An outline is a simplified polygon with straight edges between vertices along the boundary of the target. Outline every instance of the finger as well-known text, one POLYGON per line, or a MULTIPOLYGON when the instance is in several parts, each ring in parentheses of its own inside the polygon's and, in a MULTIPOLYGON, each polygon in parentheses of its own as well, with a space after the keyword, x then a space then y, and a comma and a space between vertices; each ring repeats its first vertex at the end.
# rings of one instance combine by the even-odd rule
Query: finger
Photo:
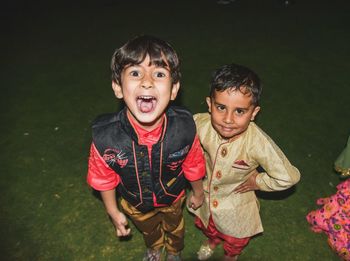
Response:
POLYGON ((245 186, 242 186, 238 191, 237 189, 236 193, 244 193, 250 190, 249 189, 249 188, 245 186))
POLYGON ((234 189, 236 190, 240 190, 246 186, 247 186, 247 183, 245 182, 241 184, 234 189))
POLYGON ((232 191, 236 192, 240 190, 242 186, 241 185, 237 187, 232 191))
POLYGON ((130 233, 131 229, 129 228, 127 229, 125 231, 125 229, 122 231, 118 229, 117 232, 117 236, 119 237, 128 236, 130 233))
POLYGON ((125 227, 126 226, 120 226, 118 229, 120 233, 120 236, 123 236, 127 235, 127 231, 125 227))
POLYGON ((239 186, 234 189, 235 194, 236 193, 239 193, 245 188, 241 185, 239 186))

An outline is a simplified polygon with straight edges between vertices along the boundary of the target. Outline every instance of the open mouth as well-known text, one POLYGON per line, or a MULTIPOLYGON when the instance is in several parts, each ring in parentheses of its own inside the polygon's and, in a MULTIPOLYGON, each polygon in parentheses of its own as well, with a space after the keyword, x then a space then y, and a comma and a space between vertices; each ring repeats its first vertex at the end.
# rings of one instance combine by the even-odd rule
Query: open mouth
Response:
POLYGON ((137 105, 139 109, 142 113, 147 113, 152 112, 155 108, 157 101, 157 99, 153 96, 138 96, 137 99, 137 105))

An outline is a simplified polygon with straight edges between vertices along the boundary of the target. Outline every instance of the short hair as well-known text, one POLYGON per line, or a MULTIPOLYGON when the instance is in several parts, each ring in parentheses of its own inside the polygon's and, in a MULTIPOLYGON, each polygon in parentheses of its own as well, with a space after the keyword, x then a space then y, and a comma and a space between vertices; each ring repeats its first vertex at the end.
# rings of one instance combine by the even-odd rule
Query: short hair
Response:
POLYGON ((257 106, 259 104, 262 88, 258 75, 254 72, 248 68, 244 66, 232 63, 232 64, 225 65, 216 70, 212 75, 210 86, 210 97, 213 97, 215 91, 222 92, 226 90, 238 90, 244 94, 249 93, 252 95, 252 101, 253 105, 257 106))
POLYGON ((142 35, 130 40, 121 47, 116 49, 112 57, 111 63, 112 79, 115 83, 121 84, 121 74, 125 67, 129 65, 135 65, 139 64, 143 62, 148 54, 150 58, 150 65, 154 65, 162 67, 168 67, 170 70, 173 85, 180 80, 181 75, 180 72, 180 62, 178 56, 176 52, 170 44, 165 41, 160 39, 153 36, 146 35, 142 35))

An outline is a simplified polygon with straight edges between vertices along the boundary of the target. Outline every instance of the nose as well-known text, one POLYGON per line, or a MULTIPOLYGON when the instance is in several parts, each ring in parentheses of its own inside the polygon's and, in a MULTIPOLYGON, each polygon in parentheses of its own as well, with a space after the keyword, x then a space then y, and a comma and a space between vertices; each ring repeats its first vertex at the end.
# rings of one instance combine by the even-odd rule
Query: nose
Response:
POLYGON ((224 123, 228 124, 232 124, 234 121, 234 117, 233 112, 228 112, 230 111, 226 112, 223 119, 224 123))
POLYGON ((142 77, 141 87, 145 89, 148 89, 153 87, 153 84, 152 77, 146 74, 147 75, 144 75, 143 79, 142 77))

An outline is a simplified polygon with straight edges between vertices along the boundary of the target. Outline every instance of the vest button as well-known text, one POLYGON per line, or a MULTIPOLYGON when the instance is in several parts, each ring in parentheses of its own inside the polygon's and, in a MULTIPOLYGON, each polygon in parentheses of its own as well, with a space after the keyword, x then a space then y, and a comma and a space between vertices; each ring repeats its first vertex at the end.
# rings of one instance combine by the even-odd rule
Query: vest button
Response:
POLYGON ((227 155, 227 148, 225 147, 223 147, 221 151, 221 156, 224 157, 227 155))
POLYGON ((148 173, 145 171, 140 174, 143 176, 147 176, 148 173))
POLYGON ((146 193, 150 191, 148 188, 144 188, 143 192, 147 192, 146 193))
POLYGON ((214 186, 214 188, 213 188, 215 192, 217 192, 219 188, 218 186, 214 186))
POLYGON ((218 205, 218 201, 216 200, 214 200, 213 203, 212 203, 214 208, 216 208, 218 205))
POLYGON ((140 157, 144 157, 144 152, 142 150, 139 154, 140 157))
POLYGON ((219 179, 222 177, 221 171, 217 171, 216 174, 216 178, 219 179))

